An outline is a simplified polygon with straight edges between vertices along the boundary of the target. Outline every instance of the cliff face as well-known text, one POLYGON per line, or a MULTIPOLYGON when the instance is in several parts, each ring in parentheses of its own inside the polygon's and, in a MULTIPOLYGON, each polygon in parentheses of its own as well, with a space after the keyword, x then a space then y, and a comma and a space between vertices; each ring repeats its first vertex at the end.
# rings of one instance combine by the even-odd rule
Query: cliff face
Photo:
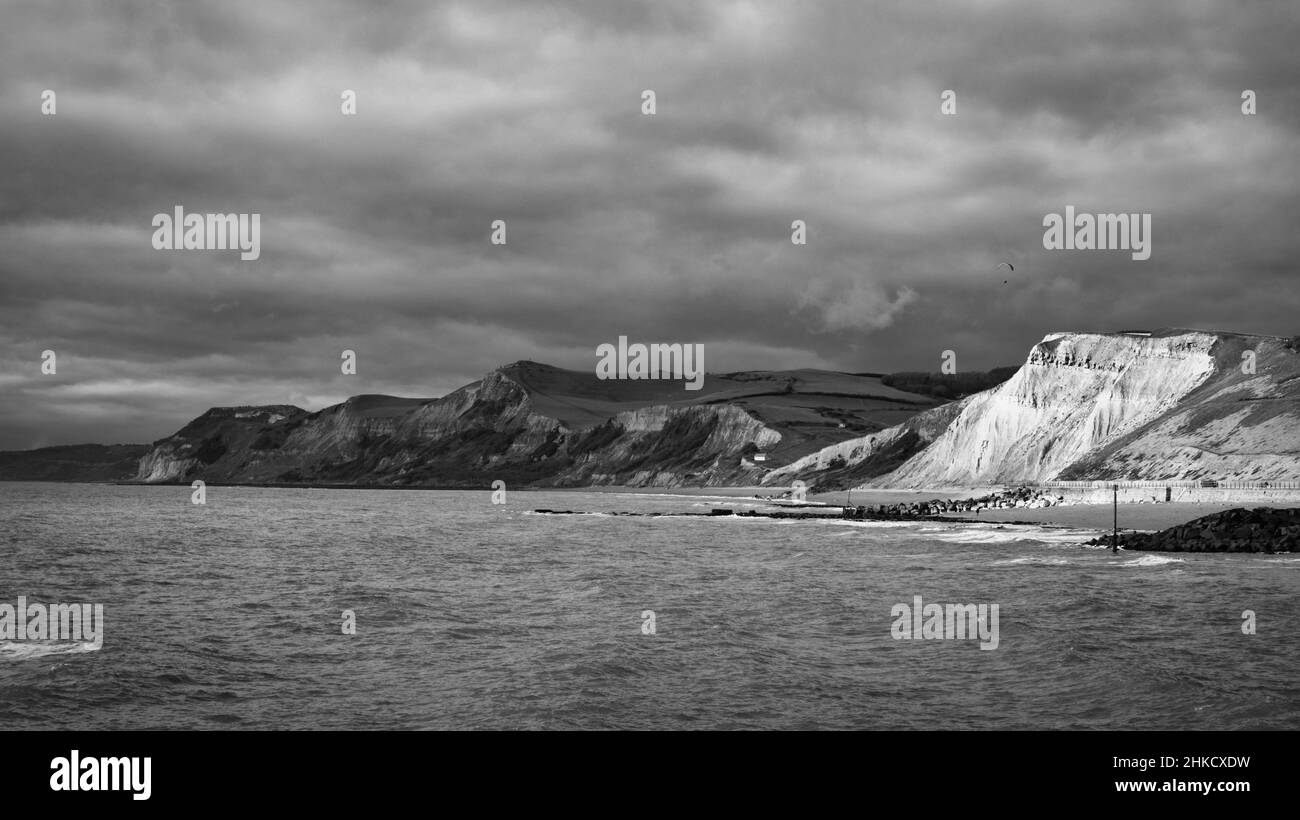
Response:
MULTIPOLYGON (((862 486, 925 488, 1018 483, 1047 480, 1169 479, 1270 480, 1300 478, 1300 340, 1197 331, 1162 331, 1152 334, 1055 333, 1041 340, 1010 379, 993 388, 948 404, 891 387, 879 377, 809 370, 709 375, 698 393, 664 381, 600 381, 592 374, 519 361, 437 400, 363 395, 314 413, 289 405, 214 408, 143 452, 133 477, 146 482, 293 483, 399 486, 483 487, 500 478, 510 486, 574 486, 612 484, 654 486, 762 484, 785 487, 798 478, 817 490, 862 486)), ((141 450, 90 447, 0 454, 0 478, 108 479, 120 477, 121 462, 141 450)))
POLYGON ((901 424, 864 437, 847 440, 812 453, 764 476, 761 484, 773 486, 788 485, 795 480, 802 480, 815 489, 830 490, 856 486, 864 481, 890 472, 929 446, 974 397, 969 397, 918 414, 901 424))
POLYGON ((153 482, 172 482, 185 480, 193 474, 223 462, 228 462, 212 470, 214 474, 228 471, 231 453, 257 453, 264 445, 266 436, 300 423, 307 413, 299 407, 285 405, 261 407, 229 407, 213 408, 191 422, 172 436, 157 442, 140 460, 136 480, 153 482))
POLYGON ((756 451, 774 452, 848 436, 872 425, 873 414, 892 419, 933 404, 931 400, 882 387, 877 379, 811 372, 787 374, 734 374, 714 378, 711 388, 697 395, 684 393, 679 385, 598 382, 583 374, 522 362, 493 373, 442 398, 427 400, 363 395, 313 414, 295 407, 215 408, 155 446, 141 459, 137 480, 152 482, 289 483, 483 487, 500 478, 510 486, 574 486, 612 484, 663 486, 757 483, 768 468, 745 457, 756 451))
POLYGON ((899 468, 888 478, 894 483, 908 487, 937 482, 934 486, 1043 480, 1052 478, 1102 445, 1130 433, 1166 414, 1214 373, 1213 335, 1195 333, 1165 338, 1090 334, 1051 334, 1033 348, 1021 370, 1002 386, 974 396, 926 451, 899 468))
POLYGON ((570 485, 627 484, 638 486, 712 485, 734 483, 757 483, 764 470, 741 458, 743 449, 751 443, 763 449, 774 447, 781 441, 781 434, 763 424, 740 408, 725 405, 675 407, 658 406, 619 414, 610 423, 610 429, 621 431, 610 443, 583 455, 557 478, 557 483, 570 485))
MULTIPOLYGON (((827 486, 844 485, 827 468, 834 455, 870 467, 870 460, 912 431, 919 435, 912 452, 900 465, 858 471, 873 486, 905 488, 988 485, 1056 479, 1276 479, 1300 477, 1300 356, 1283 339, 1192 331, 1165 331, 1150 335, 1082 333, 1053 333, 1032 348, 1024 365, 1008 382, 954 404, 946 424, 927 443, 923 430, 915 430, 922 416, 900 427, 816 453, 771 479, 810 478, 827 486), (1255 373, 1242 372, 1243 352, 1254 352, 1255 373)), ((932 410, 930 420, 941 420, 944 414, 932 410)))

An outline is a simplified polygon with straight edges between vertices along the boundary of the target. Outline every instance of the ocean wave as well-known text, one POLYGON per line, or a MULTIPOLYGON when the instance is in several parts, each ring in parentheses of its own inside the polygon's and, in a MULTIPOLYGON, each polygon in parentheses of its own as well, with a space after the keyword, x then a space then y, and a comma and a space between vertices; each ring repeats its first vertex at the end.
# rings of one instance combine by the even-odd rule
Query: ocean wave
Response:
POLYGON ((964 525, 959 529, 927 533, 932 538, 951 543, 991 544, 1024 541, 1051 544, 1076 544, 1094 537, 1093 531, 1018 525, 999 528, 988 525, 964 525))
POLYGON ((827 518, 822 523, 833 526, 853 527, 871 529, 912 528, 916 528, 916 523, 909 521, 862 521, 827 518))
POLYGON ((1019 558, 994 561, 992 565, 996 566, 1001 565, 1048 565, 1052 566, 1067 565, 1073 563, 1069 560, 1064 558, 1057 558, 1034 556, 1028 556, 1019 558))
POLYGON ((1158 555, 1144 555, 1138 558, 1126 561, 1119 562, 1116 566, 1137 566, 1142 567, 1159 566, 1172 563, 1185 563, 1184 559, 1178 558, 1174 558, 1158 555))
POLYGON ((20 641, 6 641, 0 643, 0 659, 23 660, 61 655, 78 654, 96 651, 103 648, 92 643, 79 642, 20 641))

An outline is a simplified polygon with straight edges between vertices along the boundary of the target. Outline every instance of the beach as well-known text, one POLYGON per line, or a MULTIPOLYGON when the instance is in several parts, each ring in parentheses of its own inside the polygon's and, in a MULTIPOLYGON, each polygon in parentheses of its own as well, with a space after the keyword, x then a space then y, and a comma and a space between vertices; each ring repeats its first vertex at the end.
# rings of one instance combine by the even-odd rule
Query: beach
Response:
MULTIPOLYGON (((1297 502, 1285 499, 1271 500, 1248 499, 1236 502, 1187 502, 1153 503, 1121 502, 1118 506, 1118 524, 1121 530, 1157 531, 1229 509, 1265 507, 1288 508, 1300 506, 1297 502)), ((1084 529, 1111 530, 1115 511, 1110 503, 1067 503, 1043 508, 1013 507, 954 513, 946 517, 982 520, 1001 523, 1019 522, 1084 529)), ((916 503, 938 499, 970 499, 1005 492, 1005 487, 941 488, 929 490, 858 489, 851 492, 808 493, 805 501, 839 507, 851 501, 853 506, 877 506, 883 504, 916 503)), ((654 488, 618 486, 557 490, 552 492, 685 496, 719 499, 719 506, 725 505, 725 499, 779 498, 788 488, 767 486, 654 488)))
MULTIPOLYGON (((1242 507, 1250 509, 1262 506, 1288 507, 1293 505, 1270 504, 1192 503, 1128 504, 1120 503, 1118 507, 1118 525, 1120 529, 1149 531, 1162 530, 1211 514, 1242 507)), ((1092 528, 1110 530, 1113 524, 1114 508, 1108 504, 1075 504, 1034 509, 1020 508, 984 510, 975 516, 983 520, 1002 522, 1029 522, 1086 529, 1092 528)))
MULTIPOLYGON (((1263 500, 1250 499, 1234 502, 1187 502, 1153 503, 1120 502, 1118 506, 1118 525, 1120 529, 1154 531, 1176 526, 1201 517, 1231 509, 1265 507, 1288 508, 1300 506, 1297 502, 1289 499, 1263 500)), ((948 517, 959 518, 974 517, 992 522, 1021 522, 1077 528, 1111 530, 1114 519, 1114 506, 1109 503, 1067 503, 1043 508, 1014 507, 955 513, 948 517)), ((854 506, 920 502, 938 499, 958 499, 977 498, 1005 490, 1005 488, 948 488, 925 491, 903 490, 856 490, 851 494, 854 506)), ((845 504, 846 493, 809 494, 808 500, 837 504, 845 504)))

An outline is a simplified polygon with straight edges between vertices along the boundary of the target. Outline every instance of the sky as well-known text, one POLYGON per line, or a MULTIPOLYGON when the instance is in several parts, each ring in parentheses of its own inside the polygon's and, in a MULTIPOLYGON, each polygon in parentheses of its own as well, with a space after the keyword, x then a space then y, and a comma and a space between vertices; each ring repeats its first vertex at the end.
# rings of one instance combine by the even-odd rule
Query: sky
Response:
POLYGON ((702 344, 709 372, 810 367, 857 372, 937 370, 947 349, 960 371, 1020 363, 1045 334, 1061 331, 1175 327, 1300 335, 1300 292, 1294 287, 1300 146, 1300 4, 1285 2, 804 2, 277 2, 0 2, 0 450, 85 442, 142 443, 166 437, 211 406, 290 403, 314 411, 359 393, 438 397, 517 359, 594 369, 598 345, 618 340, 702 344), (155 250, 153 218, 179 206, 187 213, 260 213, 260 258, 245 262, 235 250, 155 250), (1065 210, 1151 215, 1151 258, 1135 261, 1128 250, 1046 250, 1043 217, 1065 210), (342 350, 356 351, 357 373, 341 373, 342 350), (491 243, 493 221, 505 221, 506 244, 491 243), (791 242, 794 220, 806 223, 806 245, 791 242), (355 115, 342 113, 344 90, 355 92, 355 115), (1255 114, 1242 113, 1245 89, 1255 92, 1255 114), (55 373, 41 372, 45 350, 55 351, 55 373), (654 91, 654 114, 643 113, 645 90, 654 91))

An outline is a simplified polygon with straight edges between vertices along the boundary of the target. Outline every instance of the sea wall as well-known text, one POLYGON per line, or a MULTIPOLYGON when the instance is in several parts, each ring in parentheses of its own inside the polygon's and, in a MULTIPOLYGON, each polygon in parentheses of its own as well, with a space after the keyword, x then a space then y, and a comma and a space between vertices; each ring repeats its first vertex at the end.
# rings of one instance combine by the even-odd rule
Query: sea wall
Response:
MULTIPOLYGON (((1231 503, 1300 506, 1300 489, 1247 489, 1184 487, 1172 486, 1169 493, 1170 501, 1176 503, 1231 503)), ((1113 491, 1105 488, 1042 488, 1041 493, 1054 497, 1064 497, 1064 503, 1110 504, 1113 500, 1113 491)), ((1163 503, 1166 498, 1165 488, 1157 487, 1121 488, 1117 496, 1120 503, 1163 503)))

